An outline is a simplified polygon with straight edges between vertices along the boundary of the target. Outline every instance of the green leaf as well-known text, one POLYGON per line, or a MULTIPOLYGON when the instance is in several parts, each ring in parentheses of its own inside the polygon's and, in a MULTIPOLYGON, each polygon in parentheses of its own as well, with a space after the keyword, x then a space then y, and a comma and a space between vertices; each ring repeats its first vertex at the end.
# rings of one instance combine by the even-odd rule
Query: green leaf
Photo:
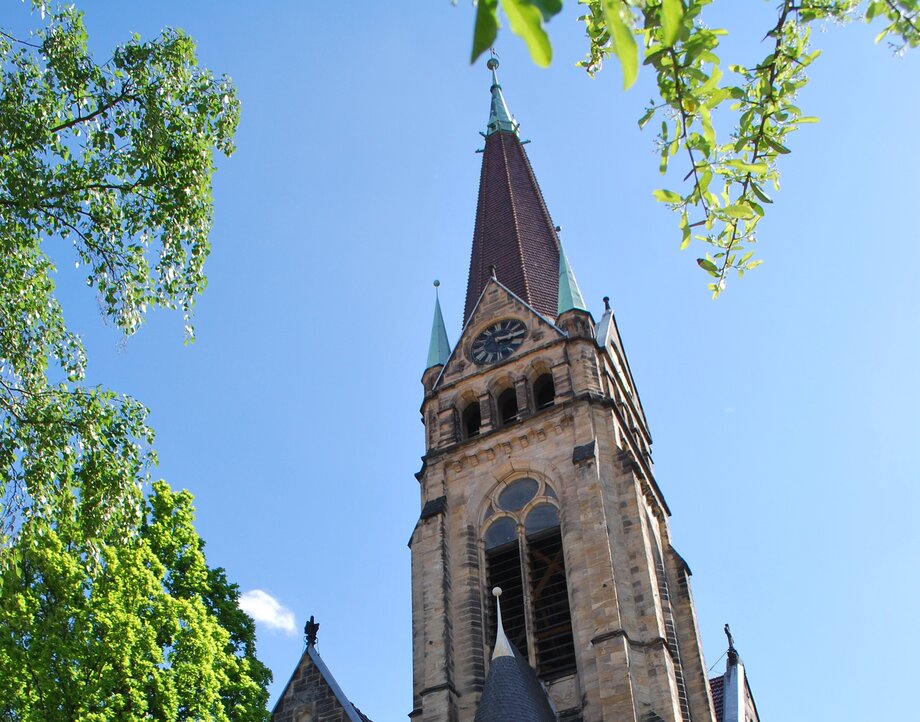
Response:
POLYGON ((525 0, 501 0, 501 5, 509 20, 511 30, 526 42, 531 58, 535 64, 541 67, 547 67, 552 59, 552 51, 551 44, 547 35, 543 28, 543 14, 537 6, 525 0))
POLYGON ((704 106, 699 106, 699 114, 703 131, 703 136, 710 145, 714 145, 716 138, 714 129, 712 124, 711 113, 708 107, 704 106))
POLYGON ((549 21, 562 10, 562 0, 530 0, 530 3, 539 8, 543 17, 544 21, 549 21))
POLYGON ((686 209, 684 209, 681 215, 680 227, 682 232, 682 240, 680 246, 680 250, 685 250, 690 245, 691 239, 691 232, 688 215, 686 209))
POLYGON ((698 258, 697 262, 700 267, 711 275, 716 276, 718 275, 718 269, 716 265, 711 261, 707 259, 702 258, 698 258))
POLYGON ((673 45, 681 29, 684 12, 684 9, 681 0, 662 0, 660 11, 660 15, 662 31, 662 44, 669 46, 673 45))
MULTIPOLYGON (((613 42, 613 49, 620 62, 624 81, 624 89, 629 89, 635 82, 638 74, 639 56, 638 48, 630 26, 624 21, 621 15, 621 8, 624 7, 622 0, 604 0, 603 5, 604 14, 613 42)), ((626 10, 630 11, 627 5, 626 10)))
POLYGON ((774 149, 778 153, 783 154, 787 154, 791 152, 791 150, 785 146, 765 136, 764 139, 770 147, 774 149))
POLYGON ((737 159, 733 159, 725 162, 725 165, 742 171, 746 173, 759 174, 766 173, 768 169, 768 165, 765 163, 749 163, 737 159))
POLYGON ((746 219, 751 218, 756 214, 751 207, 744 203, 738 202, 740 203, 731 204, 721 209, 721 212, 732 218, 746 219))
POLYGON ((761 201, 769 204, 773 202, 771 198, 755 183, 752 183, 750 187, 752 191, 757 197, 761 201))
POLYGON ((497 14, 497 6, 498 0, 478 0, 474 29, 473 45, 470 62, 474 63, 483 52, 492 46, 497 35, 499 24, 497 14))
POLYGON ((645 126, 654 115, 656 111, 654 107, 647 110, 639 120, 638 123, 640 129, 644 128, 645 126))
POLYGON ((653 195, 659 202, 672 203, 679 203, 684 199, 677 193, 669 190, 661 189, 653 191, 653 195))

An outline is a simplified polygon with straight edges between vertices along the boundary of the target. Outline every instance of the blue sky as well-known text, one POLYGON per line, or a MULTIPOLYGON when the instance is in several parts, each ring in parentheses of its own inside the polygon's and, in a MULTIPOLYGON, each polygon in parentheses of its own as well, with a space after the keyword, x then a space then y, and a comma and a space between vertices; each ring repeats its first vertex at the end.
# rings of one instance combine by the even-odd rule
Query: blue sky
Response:
MULTIPOLYGON (((295 634, 259 625, 259 654, 274 671, 273 703, 302 651, 300 628, 311 613, 321 622, 319 650, 348 695, 376 721, 399 720, 411 710, 409 535, 420 511, 416 480, 424 443, 418 411, 433 303, 432 279, 438 278, 451 342, 459 335, 478 181, 480 135, 488 116, 489 78, 484 66, 469 67, 472 7, 443 0, 394 8, 394 3, 83 2, 90 39, 99 56, 135 31, 148 38, 167 25, 182 27, 197 40, 202 64, 234 77, 244 107, 236 152, 217 172, 209 286, 196 311, 197 342, 184 347, 179 315, 154 312, 142 332, 126 341, 100 319, 96 301, 64 250, 57 281, 69 321, 87 342, 90 380, 136 396, 151 408, 163 478, 194 493, 210 563, 223 566, 244 591, 261 590, 293 613, 295 634)), ((781 166, 783 187, 760 230, 762 266, 711 302, 693 249, 680 253, 677 219, 652 199, 651 190, 678 182, 658 176, 652 133, 635 125, 652 93, 648 71, 628 94, 613 64, 593 81, 574 66, 586 47, 572 1, 551 24, 557 59, 548 71, 534 67, 519 40, 503 32, 497 45, 506 100, 530 140, 527 150, 586 300, 597 316, 610 295, 651 428, 658 481, 669 501, 675 546, 689 562, 708 664, 722 671, 723 623, 730 621, 763 719, 860 721, 900 716, 913 707, 911 629, 918 597, 917 465, 920 349, 918 119, 920 56, 897 58, 863 25, 819 28, 813 43, 824 50, 798 105, 822 121, 795 134, 781 166)), ((761 40, 773 17, 773 3, 748 0, 711 19, 732 28, 722 56, 753 63, 768 52, 761 40)), ((16 6, 3 14, 21 28, 28 8, 16 6)))

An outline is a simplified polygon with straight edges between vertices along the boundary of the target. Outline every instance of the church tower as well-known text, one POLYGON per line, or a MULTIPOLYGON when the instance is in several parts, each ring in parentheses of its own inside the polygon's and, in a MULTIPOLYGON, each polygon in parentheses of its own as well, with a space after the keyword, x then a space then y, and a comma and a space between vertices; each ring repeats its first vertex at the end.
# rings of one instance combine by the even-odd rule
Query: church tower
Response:
POLYGON ((651 437, 609 302, 596 322, 584 302, 495 74, 498 63, 493 57, 490 113, 486 133, 461 338, 451 350, 440 307, 436 305, 421 409, 427 443, 419 478, 422 513, 411 536, 413 631, 413 720, 420 722, 474 722, 496 641, 496 604, 491 589, 500 586, 505 635, 519 657, 533 669, 560 720, 602 722, 713 722, 718 718, 704 662, 689 581, 690 570, 673 545, 668 525, 669 509, 656 480, 649 450, 651 437))

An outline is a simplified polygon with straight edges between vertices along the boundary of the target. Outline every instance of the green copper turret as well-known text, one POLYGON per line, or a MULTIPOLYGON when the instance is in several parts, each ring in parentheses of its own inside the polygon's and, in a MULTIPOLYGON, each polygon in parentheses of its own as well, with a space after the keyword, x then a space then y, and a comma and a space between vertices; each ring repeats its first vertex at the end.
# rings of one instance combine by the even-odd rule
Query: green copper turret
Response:
POLYGON ((559 275, 558 294, 557 315, 573 309, 588 311, 574 275, 564 250, 560 243, 559 252, 559 275))
MULTIPOLYGON (((446 364, 448 358, 450 354, 450 346, 446 331, 438 296, 436 291, 436 300, 430 340, 426 370, 433 367, 446 364)), ((437 290, 440 281, 435 280, 434 285, 437 290)))

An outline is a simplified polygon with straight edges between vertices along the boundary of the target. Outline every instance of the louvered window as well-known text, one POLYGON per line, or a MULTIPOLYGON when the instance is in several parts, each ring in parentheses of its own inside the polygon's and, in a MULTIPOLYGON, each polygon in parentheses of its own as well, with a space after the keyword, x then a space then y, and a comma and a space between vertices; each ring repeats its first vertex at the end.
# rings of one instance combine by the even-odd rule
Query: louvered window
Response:
POLYGON ((564 564, 561 535, 558 527, 533 538, 528 537, 527 544, 529 558, 535 647, 539 675, 546 677, 564 673, 574 668, 574 646, 564 564))
MULTIPOLYGON (((531 478, 516 479, 501 489, 486 514, 489 523, 484 534, 487 568, 487 590, 499 586, 503 591, 501 599, 505 632, 518 651, 528 656, 542 679, 556 678, 575 670, 575 654, 561 534, 555 492, 546 484, 531 478)), ((495 599, 489 594, 493 622, 489 627, 489 645, 494 644, 495 599)))

